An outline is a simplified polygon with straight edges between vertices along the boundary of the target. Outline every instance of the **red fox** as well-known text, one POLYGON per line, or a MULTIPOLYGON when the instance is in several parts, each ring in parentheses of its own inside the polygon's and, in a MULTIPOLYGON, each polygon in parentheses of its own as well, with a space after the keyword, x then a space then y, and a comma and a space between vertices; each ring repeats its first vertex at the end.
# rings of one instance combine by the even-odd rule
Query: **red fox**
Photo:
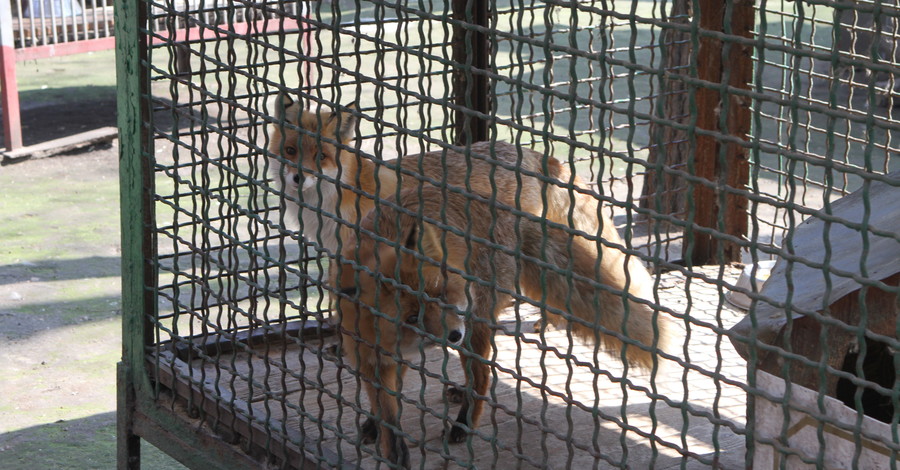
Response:
MULTIPOLYGON (((275 180, 281 183, 286 196, 299 197, 307 207, 302 210, 302 230, 307 239, 319 243, 328 253, 337 254, 338 240, 345 244, 354 244, 354 227, 375 205, 377 200, 396 196, 398 190, 421 186, 446 187, 451 190, 497 197, 500 202, 516 209, 596 236, 602 230, 601 238, 622 245, 613 224, 599 213, 596 198, 585 189, 579 178, 557 160, 529 149, 503 142, 481 142, 470 145, 468 151, 449 149, 414 155, 403 156, 394 161, 373 161, 352 149, 356 126, 355 105, 348 106, 349 112, 309 112, 282 93, 275 102, 276 118, 290 126, 271 125, 269 129, 269 153, 273 158, 271 168, 275 180)), ((613 256, 603 256, 604 263, 614 264, 613 256)), ((617 254, 615 261, 621 261, 621 252, 613 249, 617 254)), ((632 285, 641 284, 633 275, 632 285)), ((296 207, 288 212, 297 213, 296 207)))
MULTIPOLYGON (((657 321, 653 309, 639 299, 650 299, 652 278, 636 257, 624 254, 624 245, 611 220, 601 211, 597 198, 567 167, 552 157, 513 144, 501 142, 478 142, 465 149, 449 149, 402 157, 392 162, 375 162, 352 149, 356 126, 355 107, 350 105, 347 112, 308 112, 285 95, 278 95, 275 118, 291 125, 269 127, 269 151, 276 180, 282 184, 287 197, 299 198, 307 207, 302 210, 302 233, 334 257, 340 250, 347 260, 361 259, 375 247, 369 238, 356 239, 360 222, 371 223, 394 214, 383 205, 403 193, 400 203, 424 208, 426 216, 437 218, 442 206, 453 207, 466 200, 461 192, 495 202, 496 209, 473 216, 473 229, 484 235, 495 214, 503 219, 504 231, 520 216, 528 215, 548 222, 546 247, 535 241, 534 233, 521 237, 523 253, 537 260, 546 255, 549 262, 580 274, 574 285, 595 279, 616 293, 590 288, 588 296, 569 299, 572 314, 581 319, 570 324, 575 332, 592 340, 597 337, 597 324, 646 345, 663 344, 669 338, 664 324, 657 321), (592 300, 597 291, 603 311, 597 313, 592 300), (421 203, 410 200, 421 192, 430 199, 421 203)), ((357 349, 367 360, 358 362, 359 372, 391 390, 404 368, 376 354, 365 342, 375 337, 361 331, 346 338, 344 350, 357 349), (374 363, 384 368, 374 377, 374 363)), ((415 319, 436 337, 451 343, 463 334, 463 322, 445 314, 436 325, 431 314, 415 319), (439 334, 426 328, 441 326, 439 334)), ((385 428, 382 434, 382 450, 402 462, 406 446, 385 428)), ((402 341, 411 341, 417 348, 423 337, 393 326, 397 337, 379 336, 394 352, 402 341)), ((565 303, 552 303, 568 294, 568 283, 547 284, 548 303, 565 312, 565 303)), ((648 367, 653 361, 653 353, 631 345, 625 352, 631 362, 648 367)), ((389 399, 377 396, 370 382, 373 411, 380 409, 385 422, 391 425, 389 399)), ((475 401, 471 422, 466 421, 468 410, 460 413, 460 423, 474 427, 481 412, 481 401, 475 401)), ((353 307, 346 297, 356 286, 341 277, 342 307, 353 307)), ((475 340, 488 333, 476 327, 471 333, 474 352, 483 355, 484 344, 475 340)), ((523 276, 518 281, 533 298, 542 299, 537 286, 523 276)), ((467 312, 469 307, 458 297, 437 313, 456 310, 467 312)), ((473 390, 483 394, 487 373, 478 367, 473 390)), ((342 330, 353 331, 355 316, 342 309, 342 330)), ((495 308, 507 306, 499 304, 488 306, 474 304, 483 318, 491 318, 495 308)), ((612 349, 624 347, 618 337, 603 335, 603 345, 612 349)), ((466 437, 461 426, 451 431, 450 440, 457 443, 466 437)), ((360 274, 359 295, 370 291, 364 283, 376 281, 360 274)), ((364 429, 369 438, 378 432, 373 421, 367 419, 364 429)), ((453 219, 460 229, 467 229, 464 211, 453 219)), ((464 244, 448 255, 466 260, 464 244)), ((395 299, 381 304, 359 303, 384 308, 397 308, 395 299)), ((509 289, 516 280, 506 279, 499 283, 509 289)), ((404 300, 411 295, 401 290, 397 297, 404 300)), ((419 296, 412 295, 415 307, 418 312, 419 296)), ((529 264, 529 273, 537 272, 537 265, 529 264)), ((507 257, 507 265, 516 265, 513 257, 507 257)), ((401 257, 402 262, 412 262, 412 257, 401 257)), ((566 277, 547 274, 558 281, 566 277)), ((393 230, 382 223, 380 230, 393 230)), ((471 269, 488 269, 479 265, 471 269)))
MULTIPOLYGON (((666 322, 645 305, 631 301, 627 316, 622 306, 622 293, 605 289, 609 275, 600 268, 598 280, 598 259, 563 228, 549 227, 478 197, 428 187, 403 191, 393 208, 389 203, 364 217, 357 245, 343 248, 340 268, 331 271, 340 299, 342 344, 346 357, 362 377, 374 414, 383 422, 379 444, 384 455, 402 467, 408 466, 408 450, 402 439, 396 437, 392 428, 398 427, 396 393, 406 368, 396 357, 411 359, 423 345, 442 344, 472 351, 477 358, 489 358, 496 316, 521 291, 519 300, 544 299, 541 310, 554 326, 566 324, 576 336, 616 351, 623 349, 630 363, 645 367, 653 366, 651 348, 665 349, 669 334, 666 322), (623 337, 639 345, 623 343, 623 337)), ((466 399, 448 436, 450 442, 461 442, 478 423, 485 402, 476 398, 471 407, 466 399)), ((460 353, 463 370, 472 370, 466 384, 479 396, 485 396, 490 385, 490 369, 485 362, 460 353)), ((362 429, 369 439, 378 433, 373 420, 367 420, 362 429)))

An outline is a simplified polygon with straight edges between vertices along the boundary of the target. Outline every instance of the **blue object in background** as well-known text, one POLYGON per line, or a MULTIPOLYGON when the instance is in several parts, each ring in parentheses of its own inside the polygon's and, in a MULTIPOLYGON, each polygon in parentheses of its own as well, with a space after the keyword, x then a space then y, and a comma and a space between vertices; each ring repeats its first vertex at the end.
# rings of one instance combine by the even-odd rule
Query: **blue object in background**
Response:
POLYGON ((69 16, 81 14, 83 10, 78 0, 33 0, 24 7, 23 16, 29 18, 37 18, 44 17, 49 18, 55 16, 69 16))

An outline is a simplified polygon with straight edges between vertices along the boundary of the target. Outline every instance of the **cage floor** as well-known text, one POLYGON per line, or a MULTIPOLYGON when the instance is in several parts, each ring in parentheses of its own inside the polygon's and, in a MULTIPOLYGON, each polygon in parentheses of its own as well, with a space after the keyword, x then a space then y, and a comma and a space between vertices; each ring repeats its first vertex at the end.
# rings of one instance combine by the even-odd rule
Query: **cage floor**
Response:
MULTIPOLYGON (((571 346, 565 331, 549 328, 542 333, 533 333, 532 323, 540 318, 537 313, 520 312, 523 333, 517 336, 500 332, 496 335, 495 378, 481 422, 469 442, 449 445, 442 438, 447 416, 455 417, 459 405, 445 403, 448 382, 461 384, 465 379, 455 353, 438 348, 429 349, 404 378, 401 425, 410 446, 412 468, 448 468, 460 466, 516 468, 744 468, 744 460, 745 384, 746 365, 721 333, 739 320, 743 313, 720 301, 722 290, 697 275, 734 283, 738 269, 717 267, 696 270, 690 281, 678 272, 664 274, 658 290, 660 304, 690 317, 689 323, 678 321, 682 330, 673 354, 688 361, 689 368, 670 362, 651 380, 651 373, 629 370, 623 383, 621 362, 578 342, 571 346), (600 374, 593 374, 586 364, 599 368, 600 374)), ((169 355, 165 360, 180 377, 191 377, 195 395, 215 396, 220 406, 248 416, 248 429, 256 427, 255 440, 285 438, 298 454, 302 448, 321 456, 323 463, 373 468, 377 462, 373 446, 359 443, 360 409, 368 410, 368 402, 353 372, 324 352, 335 339, 309 344, 298 340, 247 348, 185 363, 169 355)), ((506 330, 517 327, 512 310, 500 320, 506 330)))

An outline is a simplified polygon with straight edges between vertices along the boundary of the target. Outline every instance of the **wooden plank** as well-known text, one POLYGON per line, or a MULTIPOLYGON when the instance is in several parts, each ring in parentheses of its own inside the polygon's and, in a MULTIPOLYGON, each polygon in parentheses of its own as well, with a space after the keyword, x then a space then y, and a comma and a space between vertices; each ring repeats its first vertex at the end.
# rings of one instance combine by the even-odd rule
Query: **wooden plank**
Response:
MULTIPOLYGON (((634 386, 626 387, 606 376, 593 374, 575 360, 593 364, 617 378, 625 371, 617 359, 601 353, 596 356, 592 347, 576 342, 572 346, 565 331, 551 329, 542 336, 531 333, 530 327, 520 327, 525 333, 521 339, 500 332, 496 337, 497 353, 490 360, 496 363, 497 380, 490 391, 484 417, 470 444, 444 444, 442 434, 447 422, 454 419, 460 405, 445 402, 446 382, 460 384, 465 381, 455 353, 436 348, 428 350, 424 358, 408 358, 413 366, 404 379, 401 427, 408 436, 413 469, 423 464, 430 468, 436 460, 448 459, 447 468, 463 463, 480 467, 563 468, 611 467, 627 455, 629 466, 640 468, 648 466, 653 459, 650 448, 657 448, 656 466, 676 466, 684 453, 694 456, 709 455, 722 461, 741 465, 743 437, 726 426, 712 424, 704 415, 694 416, 698 409, 727 423, 743 422, 747 396, 741 388, 723 383, 716 377, 727 377, 742 382, 746 366, 716 331, 705 326, 691 325, 689 347, 693 369, 683 374, 681 368, 654 380, 658 392, 674 400, 673 406, 653 400, 635 386, 649 387, 651 379, 648 374, 632 370, 627 375, 634 386), (681 396, 692 411, 685 417, 679 402, 681 396), (730 450, 729 455, 719 455, 711 443, 713 434, 719 443, 718 453, 730 450)), ((290 409, 280 421, 338 454, 345 461, 364 468, 374 468, 376 451, 371 445, 359 443, 359 426, 365 418, 358 410, 369 410, 369 405, 351 369, 324 362, 324 368, 307 378, 322 377, 303 392, 287 396, 288 403, 302 403, 305 417, 290 409)), ((691 290, 691 316, 712 325, 722 322, 724 308, 718 305, 719 287, 696 279, 691 290)), ((689 304, 682 292, 673 291, 662 295, 662 303, 676 309, 689 304)), ((515 315, 510 310, 503 319, 508 331, 513 330, 515 315)), ((315 352, 305 351, 307 364, 315 364, 315 352)), ((727 278, 733 283, 739 271, 731 268, 727 278)), ((727 316, 736 322, 742 315, 736 310, 727 316)), ((716 280, 717 272, 704 273, 716 280)))
POLYGON ((20 148, 2 153, 2 159, 0 159, 0 164, 6 164, 24 160, 49 157, 107 142, 109 142, 118 137, 118 130, 113 127, 105 127, 70 136, 41 143, 36 145, 20 148))
MULTIPOLYGON (((300 378, 308 368, 306 366, 286 365, 275 358, 260 357, 259 352, 253 354, 241 352, 234 355, 227 365, 207 364, 207 370, 214 373, 217 366, 222 373, 219 385, 233 387, 235 395, 244 400, 251 403, 266 401, 284 401, 288 395, 300 391, 304 388, 300 378), (232 376, 237 376, 241 380, 232 380, 232 376)), ((288 350, 295 350, 282 343, 270 344, 273 349, 271 355, 282 354, 288 350)))
MULTIPOLYGON (((755 337, 757 341, 776 345, 778 336, 787 322, 787 315, 797 316, 805 312, 817 312, 860 288, 862 284, 856 279, 867 279, 871 282, 888 278, 900 270, 900 245, 891 234, 900 233, 900 204, 896 203, 900 189, 888 183, 873 180, 863 188, 830 204, 798 225, 786 238, 786 251, 795 261, 790 263, 784 258, 779 259, 759 293, 759 299, 754 317, 748 316, 733 328, 737 350, 745 357, 750 357, 746 338, 755 337), (860 230, 863 220, 868 225, 866 233, 860 230), (790 301, 790 311, 785 311, 785 304, 790 301), (863 254, 864 243, 868 251, 863 254)), ((886 180, 898 181, 900 170, 884 176, 886 180)), ((870 312, 869 323, 881 321, 878 312, 870 312)))
POLYGON ((22 139, 20 113, 16 75, 15 51, 11 26, 12 20, 11 11, 7 3, 0 11, 0 106, 2 106, 4 139, 4 145, 7 150, 14 150, 22 147, 22 139))
MULTIPOLYGON (((500 320, 496 354, 492 355, 496 380, 488 394, 484 417, 468 444, 446 444, 442 436, 445 428, 455 417, 460 405, 445 401, 449 385, 465 383, 456 352, 433 347, 421 355, 406 356, 411 368, 404 379, 401 420, 414 468, 456 467, 587 468, 618 466, 624 459, 631 468, 676 467, 686 458, 692 466, 700 456, 728 468, 743 465, 742 434, 747 393, 736 383, 743 383, 746 365, 723 339, 722 332, 742 315, 719 304, 721 287, 695 276, 688 292, 680 289, 659 290, 662 305, 690 314, 689 327, 681 331, 692 369, 677 367, 653 377, 647 372, 629 370, 625 387, 618 378, 625 372, 618 359, 579 342, 571 343, 565 330, 548 329, 542 334, 532 333, 533 318, 540 317, 535 310, 506 311, 500 320), (651 387, 670 401, 655 400, 643 390, 651 387), (595 364, 593 372, 583 364, 595 364)), ((167 384, 180 375, 177 391, 203 408, 209 422, 233 423, 236 432, 252 436, 256 443, 268 442, 279 459, 306 453, 309 460, 323 454, 350 467, 376 468, 375 447, 359 442, 359 427, 370 407, 356 375, 347 363, 322 356, 327 347, 338 340, 332 336, 320 344, 302 346, 296 342, 254 343, 268 349, 219 355, 216 362, 183 363, 161 380, 167 384), (296 379, 297 388, 280 395, 282 377, 296 379), (282 434, 303 443, 303 447, 283 448, 282 434)), ((710 279, 734 283, 740 270, 726 267, 694 272, 710 279)), ((664 274, 663 285, 684 285, 680 273, 664 274)))
POLYGON ((456 106, 454 144, 464 145, 487 140, 489 125, 488 120, 472 114, 490 114, 490 92, 488 78, 485 74, 489 68, 491 42, 485 33, 477 29, 489 27, 489 2, 485 0, 452 0, 451 7, 453 19, 459 23, 453 24, 452 39, 453 61, 459 64, 452 69, 453 92, 456 106))
POLYGON ((226 388, 219 387, 214 379, 206 375, 200 368, 192 367, 167 352, 159 353, 158 363, 156 358, 148 358, 147 368, 155 372, 157 381, 199 408, 218 422, 229 423, 231 431, 248 439, 251 444, 258 446, 273 456, 285 462, 292 468, 318 468, 317 459, 321 459, 328 465, 334 467, 343 467, 334 454, 326 450, 310 448, 304 443, 304 449, 299 448, 294 442, 309 442, 304 436, 293 433, 276 419, 255 413, 247 403, 231 394, 226 388), (309 460, 307 453, 316 456, 316 459, 309 460), (265 424, 261 423, 259 418, 265 418, 265 424))
POLYGON ((15 50, 15 57, 17 61, 28 61, 74 54, 102 51, 115 48, 115 37, 110 36, 105 38, 91 39, 36 46, 32 46, 15 50))
MULTIPOLYGON (((747 201, 745 196, 725 193, 723 208, 719 197, 726 187, 744 190, 749 174, 747 150, 743 145, 722 142, 721 137, 710 135, 697 135, 693 172, 705 182, 693 184, 694 217, 693 221, 696 225, 739 238, 747 233, 747 201), (720 161, 720 151, 726 145, 724 162, 720 161), (719 216, 723 218, 724 227, 719 225, 719 216)), ((700 46, 697 55, 697 78, 713 84, 696 89, 697 128, 744 140, 749 131, 751 119, 749 98, 728 95, 726 121, 723 129, 720 114, 724 108, 721 87, 726 85, 748 91, 753 69, 752 49, 749 45, 735 44, 732 39, 726 48, 722 40, 708 35, 699 37, 700 46), (727 62, 723 63, 723 55, 727 48, 727 62)), ((724 32, 726 20, 730 26, 729 36, 752 38, 755 14, 752 1, 742 0, 733 2, 729 10, 721 0, 699 0, 700 32, 724 32)), ((717 238, 711 233, 689 230, 694 243, 684 243, 684 251, 691 249, 690 258, 694 265, 721 264, 741 261, 741 248, 732 242, 717 238), (718 253, 721 244, 723 255, 718 253)))
MULTIPOLYGON (((139 436, 158 448, 163 449, 172 457, 189 468, 201 468, 205 470, 257 470, 264 467, 265 459, 255 458, 211 432, 205 427, 197 425, 199 420, 192 420, 168 407, 157 407, 148 415, 140 410, 135 413, 135 431, 139 436), (160 423, 160 415, 165 416, 167 422, 175 423, 179 427, 173 430, 160 423)), ((128 469, 139 470, 141 466, 137 465, 128 469)))
POLYGON ((227 354, 240 349, 258 347, 266 343, 271 343, 283 341, 288 338, 313 338, 319 336, 323 337, 333 335, 335 331, 334 327, 327 322, 323 323, 311 319, 302 321, 287 322, 282 325, 272 324, 246 330, 242 330, 232 334, 213 334, 177 342, 173 344, 177 357, 184 361, 190 361, 192 352, 199 352, 208 356, 215 354, 227 354))

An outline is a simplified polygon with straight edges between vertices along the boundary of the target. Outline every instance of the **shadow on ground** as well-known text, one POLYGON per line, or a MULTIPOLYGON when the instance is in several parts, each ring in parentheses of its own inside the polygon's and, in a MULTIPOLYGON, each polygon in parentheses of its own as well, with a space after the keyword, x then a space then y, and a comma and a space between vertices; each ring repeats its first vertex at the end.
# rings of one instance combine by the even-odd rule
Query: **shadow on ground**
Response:
POLYGON ((121 274, 120 257, 116 256, 89 256, 82 258, 63 260, 43 260, 35 262, 19 263, 7 265, 0 265, 0 285, 15 283, 26 274, 42 279, 56 281, 72 280, 97 277, 117 277, 121 274))
MULTIPOLYGON (((116 455, 116 416, 114 412, 109 412, 72 420, 61 420, 53 423, 40 425, 0 434, 0 468, 7 470, 55 469, 62 470, 107 469, 115 467, 116 455), (84 445, 88 441, 92 445, 84 445)), ((176 469, 185 468, 151 445, 142 443, 142 467, 149 469, 176 469)))
POLYGON ((116 87, 105 87, 89 86, 87 87, 72 87, 25 91, 20 94, 20 111, 23 145, 28 146, 106 127, 116 127, 116 87), (73 101, 70 97, 88 95, 88 99, 73 101))

